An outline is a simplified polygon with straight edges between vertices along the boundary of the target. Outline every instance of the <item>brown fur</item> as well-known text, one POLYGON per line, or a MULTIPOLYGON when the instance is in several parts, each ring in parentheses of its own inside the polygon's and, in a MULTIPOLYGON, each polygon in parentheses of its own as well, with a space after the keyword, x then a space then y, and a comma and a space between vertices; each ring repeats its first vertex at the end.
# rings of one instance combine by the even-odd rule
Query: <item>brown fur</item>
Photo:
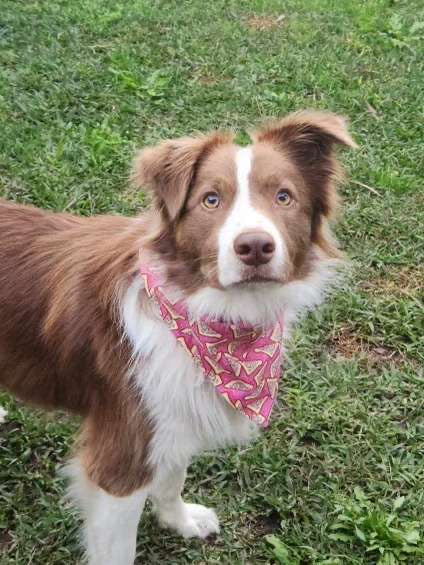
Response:
MULTIPOLYGON (((218 167, 212 167, 214 171, 221 165, 225 166, 225 162, 234 151, 227 151, 232 147, 230 134, 215 132, 195 138, 183 138, 164 142, 156 147, 141 150, 134 161, 132 179, 136 186, 149 189, 153 198, 153 209, 160 212, 155 217, 156 227, 151 230, 150 242, 153 249, 167 266, 168 276, 182 289, 188 293, 193 292, 205 283, 205 278, 199 267, 199 255, 196 248, 196 239, 181 237, 182 230, 181 225, 185 223, 186 212, 192 210, 193 194, 199 184, 199 173, 204 163, 207 167, 210 159, 219 161, 218 167), (217 155, 224 153, 224 158, 220 159, 217 155)), ((211 252, 209 260, 214 261, 217 255, 211 252)), ((231 175, 227 163, 226 172, 220 176, 231 175)), ((230 185, 234 187, 235 177, 233 173, 230 185)))
POLYGON ((203 159, 219 146, 230 143, 231 136, 216 132, 209 135, 183 138, 164 142, 157 146, 140 151, 134 163, 133 180, 137 186, 146 186, 154 188, 154 193, 156 200, 156 207, 161 210, 167 220, 171 222, 175 222, 182 210, 186 201, 188 193, 195 180, 197 170, 203 159))
POLYGON ((150 473, 143 463, 150 435, 144 416, 138 409, 141 400, 127 394, 127 374, 130 358, 129 346, 122 338, 115 306, 119 286, 136 270, 140 239, 145 229, 139 220, 118 217, 78 218, 68 215, 47 213, 33 208, 0 202, 0 309, 2 321, 0 325, 0 379, 2 386, 23 400, 47 408, 58 408, 77 413, 85 418, 83 428, 84 457, 89 477, 108 491, 117 494, 127 494, 144 483, 150 473))
POLYGON ((255 134, 255 140, 260 143, 270 143, 297 165, 299 171, 303 177, 305 185, 310 192, 310 197, 312 205, 312 226, 311 239, 321 247, 325 253, 331 256, 339 256, 338 251, 327 234, 326 224, 337 208, 338 201, 337 197, 336 186, 343 178, 342 170, 334 155, 334 145, 341 145, 354 148, 357 146, 348 133, 345 120, 339 116, 326 112, 303 111, 294 113, 279 121, 271 122, 255 134))

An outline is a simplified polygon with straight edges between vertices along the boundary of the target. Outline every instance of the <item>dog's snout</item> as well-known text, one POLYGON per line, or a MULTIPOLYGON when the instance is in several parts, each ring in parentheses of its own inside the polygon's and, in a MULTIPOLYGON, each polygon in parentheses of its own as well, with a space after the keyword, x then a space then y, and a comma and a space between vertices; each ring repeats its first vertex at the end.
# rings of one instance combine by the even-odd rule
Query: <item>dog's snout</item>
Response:
POLYGON ((271 235, 263 231, 256 231, 252 232, 246 232, 239 235, 234 242, 234 251, 242 262, 249 266, 259 266, 267 263, 272 259, 275 249, 275 243, 271 235))

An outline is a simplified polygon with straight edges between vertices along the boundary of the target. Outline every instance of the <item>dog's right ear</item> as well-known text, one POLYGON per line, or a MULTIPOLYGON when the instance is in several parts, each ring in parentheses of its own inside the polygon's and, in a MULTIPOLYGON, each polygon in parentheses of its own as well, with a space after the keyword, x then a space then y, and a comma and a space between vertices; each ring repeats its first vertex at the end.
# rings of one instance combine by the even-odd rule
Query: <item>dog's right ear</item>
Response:
POLYGON ((181 212, 187 199, 191 187, 194 181, 199 163, 218 145, 230 142, 230 136, 218 132, 207 135, 191 138, 187 137, 163 142, 157 146, 144 149, 139 152, 134 162, 132 178, 136 186, 140 188, 145 187, 152 191, 157 205, 170 221, 175 221, 181 212))

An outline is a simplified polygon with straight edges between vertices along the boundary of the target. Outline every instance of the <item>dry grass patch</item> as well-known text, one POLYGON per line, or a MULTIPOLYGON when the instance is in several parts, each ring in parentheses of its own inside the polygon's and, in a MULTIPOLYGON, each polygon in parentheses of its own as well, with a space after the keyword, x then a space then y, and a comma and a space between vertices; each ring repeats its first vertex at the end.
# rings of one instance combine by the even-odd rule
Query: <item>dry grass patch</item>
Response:
POLYGON ((398 365, 404 362, 404 357, 398 352, 389 347, 380 345, 375 346, 353 333, 352 328, 344 327, 329 340, 329 350, 333 356, 348 359, 360 358, 365 359, 367 363, 372 365, 384 363, 389 363, 398 365))
POLYGON ((218 84, 219 80, 215 77, 208 75, 201 75, 197 77, 197 82, 204 86, 214 86, 218 84))
POLYGON ((424 294, 424 266, 420 265, 414 266, 389 267, 384 275, 361 283, 360 287, 368 292, 377 295, 392 296, 413 296, 417 297, 424 294))
POLYGON ((262 16, 254 15, 249 17, 247 21, 247 27, 253 30, 260 31, 265 31, 284 26, 286 16, 283 14, 279 15, 274 15, 262 16))

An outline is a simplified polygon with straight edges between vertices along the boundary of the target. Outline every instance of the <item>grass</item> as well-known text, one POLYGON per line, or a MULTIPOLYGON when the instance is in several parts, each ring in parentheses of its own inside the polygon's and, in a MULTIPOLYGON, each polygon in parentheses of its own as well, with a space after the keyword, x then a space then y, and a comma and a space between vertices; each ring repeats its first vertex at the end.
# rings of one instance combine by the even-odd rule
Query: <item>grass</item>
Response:
MULTIPOLYGON (((85 215, 102 212, 133 214, 143 203, 143 195, 128 191, 127 176, 134 148, 169 137, 217 127, 236 127, 241 139, 256 122, 304 107, 327 109, 348 115, 360 150, 344 157, 351 181, 342 189, 345 208, 337 233, 353 264, 348 279, 329 304, 305 321, 293 339, 278 406, 271 427, 254 446, 206 455, 193 462, 187 484, 187 497, 216 507, 222 520, 222 535, 212 542, 184 541, 169 533, 161 533, 147 510, 140 526, 138 563, 265 564, 304 565, 424 563, 423 274, 424 251, 423 134, 424 11, 421 0, 235 0, 214 2, 161 0, 58 0, 0 1, 0 194, 10 199, 85 215)), ((26 408, 3 394, 0 401, 9 411, 8 423, 0 425, 0 564, 45 564, 78 563, 77 517, 59 501, 65 487, 55 472, 68 453, 76 423, 62 416, 47 416, 26 408)))

